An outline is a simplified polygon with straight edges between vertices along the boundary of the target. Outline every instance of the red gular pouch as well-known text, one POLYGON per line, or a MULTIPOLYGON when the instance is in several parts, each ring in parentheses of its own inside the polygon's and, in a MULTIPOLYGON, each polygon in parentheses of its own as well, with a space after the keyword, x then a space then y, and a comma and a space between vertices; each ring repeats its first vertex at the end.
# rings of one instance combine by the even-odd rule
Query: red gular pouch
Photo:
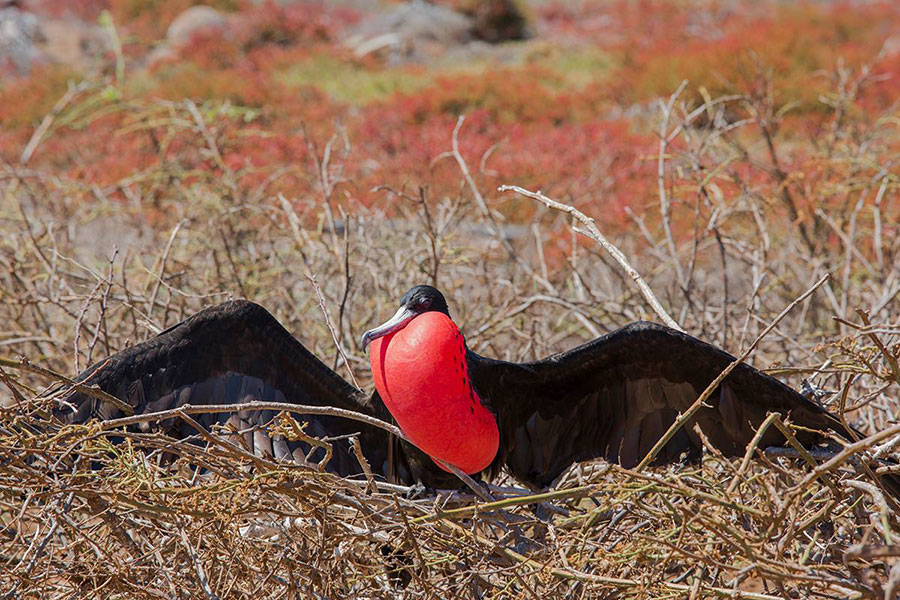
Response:
POLYGON ((472 387, 466 364, 464 339, 459 329, 447 315, 432 311, 416 316, 400 330, 373 340, 370 347, 370 358, 376 389, 401 429, 414 444, 430 456, 455 466, 469 474, 480 472, 491 464, 499 449, 499 431, 494 415, 486 409, 472 387))

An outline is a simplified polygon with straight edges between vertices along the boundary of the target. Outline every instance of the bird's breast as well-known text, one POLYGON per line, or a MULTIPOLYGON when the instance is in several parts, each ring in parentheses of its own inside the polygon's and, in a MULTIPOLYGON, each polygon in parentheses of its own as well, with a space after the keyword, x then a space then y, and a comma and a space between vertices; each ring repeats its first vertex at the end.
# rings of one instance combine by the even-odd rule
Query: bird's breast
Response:
POLYGON ((499 432, 494 415, 486 409, 472 387, 468 372, 464 339, 459 329, 448 316, 437 312, 428 312, 415 317, 401 330, 374 340, 370 348, 370 358, 376 389, 400 427, 414 444, 429 455, 451 464, 470 474, 485 470, 493 460, 499 448, 499 432))

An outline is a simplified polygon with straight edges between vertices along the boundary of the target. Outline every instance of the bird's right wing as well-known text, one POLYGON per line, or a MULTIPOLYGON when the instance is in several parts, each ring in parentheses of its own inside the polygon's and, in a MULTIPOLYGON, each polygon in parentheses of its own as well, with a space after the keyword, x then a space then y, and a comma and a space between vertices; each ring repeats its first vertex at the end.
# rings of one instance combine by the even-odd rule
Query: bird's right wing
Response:
MULTIPOLYGON (((162 411, 186 405, 239 404, 255 400, 335 407, 360 412, 385 420, 389 415, 378 397, 369 398, 326 366, 284 329, 268 311, 252 302, 237 300, 205 309, 149 340, 122 351, 86 369, 76 379, 106 391, 131 406, 136 414, 162 411)), ((333 455, 325 469, 342 476, 358 475, 363 471, 346 437, 356 435, 375 474, 385 474, 390 433, 371 425, 335 416, 295 415, 299 421, 309 422, 304 433, 317 438, 341 438, 333 442, 333 455)), ((232 439, 257 455, 301 462, 312 448, 308 443, 268 434, 265 427, 277 413, 269 410, 243 410, 238 412, 194 415, 195 420, 207 429, 215 429, 217 425, 233 431, 232 439)), ((125 416, 114 405, 77 392, 66 397, 54 414, 65 423, 82 423, 92 418, 109 419, 125 416)), ((198 433, 189 423, 178 418, 132 426, 136 430, 161 429, 181 439, 198 433)), ((325 454, 320 448, 310 458, 318 462, 325 454)))

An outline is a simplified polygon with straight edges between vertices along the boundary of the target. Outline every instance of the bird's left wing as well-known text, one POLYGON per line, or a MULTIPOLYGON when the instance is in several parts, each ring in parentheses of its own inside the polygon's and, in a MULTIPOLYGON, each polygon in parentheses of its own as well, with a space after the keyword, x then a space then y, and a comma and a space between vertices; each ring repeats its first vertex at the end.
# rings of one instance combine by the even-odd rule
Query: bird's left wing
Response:
MULTIPOLYGON (((502 446, 498 457, 518 480, 538 488, 547 486, 574 462, 600 457, 632 468, 644 457, 678 417, 734 359, 729 354, 690 336, 653 323, 634 323, 568 352, 535 362, 519 364, 501 362, 473 355, 469 361, 472 380, 480 396, 497 412, 502 446)), ((698 426, 713 445, 727 455, 742 455, 767 413, 773 411, 810 430, 837 432, 847 437, 850 433, 828 412, 780 382, 743 363, 726 378, 702 409, 657 454, 657 462, 673 461, 685 453, 697 457, 703 447, 694 427, 698 426)), ((775 427, 768 429, 759 446, 781 445, 785 441, 775 427)), ((798 431, 798 437, 803 444, 814 444, 823 437, 811 431, 798 431)))

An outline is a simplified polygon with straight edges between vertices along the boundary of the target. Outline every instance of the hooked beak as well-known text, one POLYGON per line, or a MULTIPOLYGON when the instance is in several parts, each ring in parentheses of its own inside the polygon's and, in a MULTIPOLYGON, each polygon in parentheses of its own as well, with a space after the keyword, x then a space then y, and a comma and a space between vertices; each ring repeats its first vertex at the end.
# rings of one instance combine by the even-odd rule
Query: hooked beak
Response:
POLYGON ((387 321, 381 325, 364 333, 362 337, 362 348, 364 352, 370 343, 376 339, 392 333, 401 329, 418 314, 405 306, 401 306, 395 314, 387 321))

